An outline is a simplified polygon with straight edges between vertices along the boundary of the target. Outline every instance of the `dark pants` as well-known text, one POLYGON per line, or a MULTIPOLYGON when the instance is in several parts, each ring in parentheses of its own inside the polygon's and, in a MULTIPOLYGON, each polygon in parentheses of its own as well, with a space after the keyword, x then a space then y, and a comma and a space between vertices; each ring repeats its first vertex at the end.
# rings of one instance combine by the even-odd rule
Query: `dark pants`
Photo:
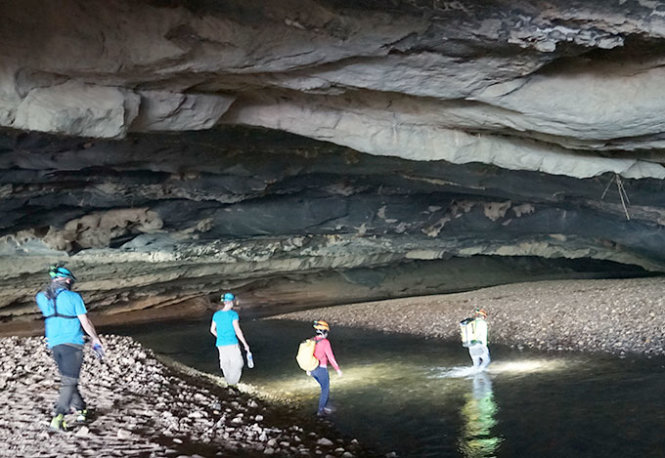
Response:
POLYGON ((54 346, 51 350, 54 359, 57 365, 61 378, 61 383, 59 395, 56 406, 56 414, 65 414, 69 413, 72 407, 76 410, 80 410, 85 409, 86 405, 78 389, 78 384, 83 358, 83 346, 79 345, 65 344, 54 346))
POLYGON ((327 406, 329 398, 329 375, 327 367, 323 367, 319 366, 311 372, 311 374, 319 384, 321 387, 321 391, 318 408, 318 413, 323 413, 323 409, 327 406))

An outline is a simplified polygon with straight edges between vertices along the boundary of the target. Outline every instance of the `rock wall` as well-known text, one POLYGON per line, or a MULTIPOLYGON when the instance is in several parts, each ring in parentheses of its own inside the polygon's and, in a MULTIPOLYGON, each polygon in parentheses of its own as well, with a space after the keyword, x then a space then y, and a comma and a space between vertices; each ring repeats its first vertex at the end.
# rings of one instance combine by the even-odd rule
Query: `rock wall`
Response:
POLYGON ((445 160, 455 163, 484 162, 512 169, 535 170, 584 178, 611 171, 627 177, 665 177, 662 164, 625 155, 625 151, 662 149, 662 113, 663 56, 658 45, 665 30, 665 21, 658 6, 642 2, 538 2, 527 4, 497 1, 489 8, 482 2, 392 2, 392 9, 370 3, 304 0, 267 5, 261 1, 225 2, 115 2, 70 0, 48 5, 33 0, 6 4, 2 8, 3 71, 0 75, 0 125, 20 129, 101 138, 122 138, 132 131, 174 131, 207 129, 219 123, 264 126, 348 146, 362 152, 421 160, 445 160))
POLYGON ((28 0, 0 4, 0 254, 0 314, 6 321, 34 313, 31 297, 44 281, 47 264, 64 259, 83 278, 79 285, 91 307, 103 311, 165 308, 233 288, 257 299, 266 290, 261 308, 296 306, 460 290, 535 275, 641 275, 665 272, 663 181, 663 38, 665 23, 661 6, 645 2, 487 2, 294 0, 280 2, 152 0, 131 1, 73 0, 46 3, 28 0), (354 285, 355 272, 372 272, 372 287, 354 285), (287 293, 289 282, 308 284, 312 294, 287 293), (470 258, 479 270, 454 276, 470 258))
POLYGON ((481 166, 457 166, 443 161, 419 162, 361 154, 352 150, 266 130, 224 130, 159 137, 133 134, 124 141, 97 141, 18 134, 6 135, 0 175, 8 194, 2 199, 0 285, 1 315, 8 319, 34 316, 33 295, 45 283, 48 264, 64 260, 79 276, 78 286, 92 310, 109 316, 102 321, 117 323, 116 314, 151 309, 142 319, 180 316, 208 311, 222 289, 232 289, 244 296, 244 306, 262 315, 316 305, 456 291, 518 280, 588 276, 632 276, 665 271, 665 257, 660 207, 656 201, 661 181, 647 180, 624 184, 631 197, 631 219, 627 221, 612 176, 584 180, 481 166), (193 309, 185 302, 198 297, 205 299, 193 309))

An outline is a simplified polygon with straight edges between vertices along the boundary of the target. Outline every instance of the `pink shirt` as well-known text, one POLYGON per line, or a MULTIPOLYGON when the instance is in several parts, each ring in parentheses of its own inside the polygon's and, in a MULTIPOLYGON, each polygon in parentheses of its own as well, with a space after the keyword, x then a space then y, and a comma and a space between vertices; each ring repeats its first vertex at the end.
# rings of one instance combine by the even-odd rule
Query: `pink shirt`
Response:
POLYGON ((326 338, 320 337, 314 337, 317 342, 314 352, 314 356, 319 360, 320 366, 327 367, 328 360, 335 370, 339 370, 339 366, 333 354, 330 342, 326 338))

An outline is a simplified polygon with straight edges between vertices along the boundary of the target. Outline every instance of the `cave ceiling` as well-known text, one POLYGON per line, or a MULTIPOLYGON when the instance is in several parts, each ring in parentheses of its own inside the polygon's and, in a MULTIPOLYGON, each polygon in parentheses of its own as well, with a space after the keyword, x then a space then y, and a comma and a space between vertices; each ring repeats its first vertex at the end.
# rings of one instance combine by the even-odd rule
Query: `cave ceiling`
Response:
POLYGON ((284 1, 66 0, 59 2, 0 1, 0 318, 5 321, 34 316, 33 295, 44 284, 47 265, 63 260, 79 277, 78 287, 92 310, 109 315, 146 310, 195 309, 225 288, 241 292, 247 306, 269 313, 296 305, 316 305, 451 291, 511 281, 584 275, 642 275, 665 273, 665 153, 665 5, 648 1, 404 1, 288 0, 284 1))

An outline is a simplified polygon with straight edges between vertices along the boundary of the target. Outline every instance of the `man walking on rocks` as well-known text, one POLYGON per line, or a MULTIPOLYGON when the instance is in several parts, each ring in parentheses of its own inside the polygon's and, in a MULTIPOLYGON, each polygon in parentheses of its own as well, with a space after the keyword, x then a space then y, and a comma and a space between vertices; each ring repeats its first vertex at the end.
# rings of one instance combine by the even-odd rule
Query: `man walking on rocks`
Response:
POLYGON ((77 412, 77 421, 85 421, 87 414, 86 404, 77 388, 83 359, 84 331, 91 337, 93 346, 97 352, 102 352, 102 346, 94 326, 87 316, 87 311, 81 295, 70 290, 76 279, 72 272, 63 266, 52 266, 49 271, 51 280, 45 291, 39 292, 36 296, 36 302, 45 319, 45 333, 47 346, 51 351, 59 371, 61 379, 61 384, 54 417, 51 422, 50 427, 55 430, 62 431, 68 429, 64 417, 73 410, 77 412))
POLYGON ((250 355, 250 350, 239 324, 239 317, 237 312, 232 309, 236 302, 236 298, 234 294, 227 292, 221 296, 221 309, 216 311, 213 316, 211 324, 210 331, 216 338, 216 344, 219 354, 220 367, 228 385, 235 385, 239 382, 244 364, 243 358, 239 346, 239 341, 242 342, 246 352, 250 355))

